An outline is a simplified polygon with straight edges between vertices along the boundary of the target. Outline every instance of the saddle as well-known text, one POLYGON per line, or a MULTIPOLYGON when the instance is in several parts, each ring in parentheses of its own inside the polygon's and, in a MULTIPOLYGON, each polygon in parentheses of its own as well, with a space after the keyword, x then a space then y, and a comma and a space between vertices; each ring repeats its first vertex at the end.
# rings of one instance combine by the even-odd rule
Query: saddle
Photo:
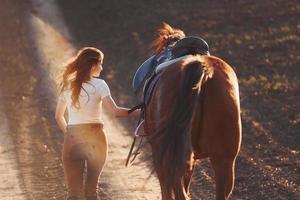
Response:
POLYGON ((160 76, 160 72, 164 71, 167 67, 176 62, 185 58, 190 55, 210 55, 209 51, 209 47, 206 41, 199 37, 192 36, 188 36, 178 41, 173 47, 158 55, 159 58, 164 57, 164 59, 156 60, 158 59, 154 56, 151 57, 143 63, 137 71, 134 77, 133 82, 133 87, 136 94, 138 94, 138 91, 141 90, 141 86, 143 86, 143 90, 139 93, 141 99, 145 105, 147 105, 157 81, 158 81, 160 76))
POLYGON ((210 55, 209 51, 209 47, 206 41, 203 39, 199 37, 191 36, 187 37, 186 37, 180 40, 175 44, 171 50, 172 58, 173 59, 186 55, 210 55))
POLYGON ((164 62, 168 60, 171 56, 171 51, 170 49, 166 49, 160 53, 152 56, 148 59, 139 67, 134 76, 132 84, 133 91, 138 95, 141 91, 141 90, 145 85, 146 80, 150 78, 152 74, 152 73, 155 69, 155 67, 164 62))

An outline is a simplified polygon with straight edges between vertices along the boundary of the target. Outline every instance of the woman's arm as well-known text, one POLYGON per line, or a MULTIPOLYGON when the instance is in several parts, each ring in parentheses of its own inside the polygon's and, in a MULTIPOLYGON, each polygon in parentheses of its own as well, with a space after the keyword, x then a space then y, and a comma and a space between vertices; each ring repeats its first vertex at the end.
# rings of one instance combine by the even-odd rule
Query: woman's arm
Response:
POLYGON ((113 116, 118 117, 125 117, 132 116, 136 117, 140 115, 140 111, 139 109, 132 112, 133 113, 128 114, 129 108, 126 108, 117 106, 115 102, 111 96, 110 95, 105 97, 102 100, 105 107, 113 116))
POLYGON ((56 111, 55 116, 55 118, 59 127, 62 131, 64 133, 66 133, 67 129, 67 125, 64 115, 66 108, 66 102, 62 100, 59 99, 57 103, 56 111))

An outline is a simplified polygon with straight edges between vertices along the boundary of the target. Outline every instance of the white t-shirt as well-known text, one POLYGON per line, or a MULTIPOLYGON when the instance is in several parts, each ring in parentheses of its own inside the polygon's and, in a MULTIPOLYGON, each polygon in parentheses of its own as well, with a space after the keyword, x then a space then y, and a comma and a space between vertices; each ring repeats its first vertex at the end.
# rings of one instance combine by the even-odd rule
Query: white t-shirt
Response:
POLYGON ((71 95, 71 90, 66 90, 59 95, 59 100, 63 101, 67 104, 68 114, 69 116, 68 125, 76 124, 97 123, 104 123, 101 117, 102 109, 102 101, 101 99, 107 96, 110 96, 110 91, 108 86, 104 80, 100 79, 93 78, 87 83, 83 83, 82 87, 86 90, 84 91, 82 88, 79 97, 80 108, 79 109, 71 105, 72 104, 71 95))

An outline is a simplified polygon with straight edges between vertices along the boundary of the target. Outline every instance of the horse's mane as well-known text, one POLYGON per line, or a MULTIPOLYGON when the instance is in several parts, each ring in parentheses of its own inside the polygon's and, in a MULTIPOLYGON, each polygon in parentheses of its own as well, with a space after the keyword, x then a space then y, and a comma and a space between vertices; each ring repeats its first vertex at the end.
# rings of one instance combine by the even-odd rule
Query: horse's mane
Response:
POLYGON ((160 52, 166 47, 167 47, 175 42, 185 37, 185 33, 180 29, 177 29, 172 27, 168 24, 167 23, 163 23, 162 27, 157 30, 159 37, 152 42, 152 47, 156 48, 155 49, 155 52, 156 54, 160 52))

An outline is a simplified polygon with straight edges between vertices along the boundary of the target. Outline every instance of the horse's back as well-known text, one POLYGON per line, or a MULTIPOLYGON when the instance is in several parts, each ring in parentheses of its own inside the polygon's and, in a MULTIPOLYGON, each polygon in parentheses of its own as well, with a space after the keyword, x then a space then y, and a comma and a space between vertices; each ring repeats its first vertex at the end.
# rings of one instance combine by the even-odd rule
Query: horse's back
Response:
POLYGON ((204 64, 209 72, 208 77, 202 88, 202 95, 200 99, 201 111, 201 115, 197 122, 200 128, 200 136, 197 142, 201 153, 210 157, 213 156, 226 156, 234 158, 237 154, 239 150, 241 137, 240 103, 239 98, 238 80, 234 71, 226 62, 216 57, 210 56, 206 56, 204 59, 204 64))

